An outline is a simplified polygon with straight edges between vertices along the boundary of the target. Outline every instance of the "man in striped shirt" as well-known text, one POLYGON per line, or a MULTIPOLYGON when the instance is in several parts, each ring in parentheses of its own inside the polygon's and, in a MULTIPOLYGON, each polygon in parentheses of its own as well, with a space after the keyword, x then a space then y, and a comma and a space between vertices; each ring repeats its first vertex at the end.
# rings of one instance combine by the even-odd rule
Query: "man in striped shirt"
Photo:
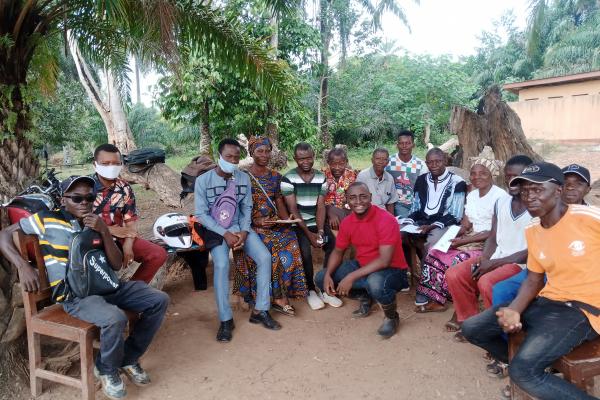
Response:
POLYGON ((324 268, 327 264, 328 257, 333 249, 332 243, 334 239, 330 229, 325 226, 325 211, 324 197, 326 193, 326 179, 323 173, 313 168, 314 162, 314 151, 308 143, 298 143, 294 150, 294 158, 298 167, 287 172, 282 178, 281 189, 290 213, 302 220, 295 229, 301 251, 303 265, 309 290, 308 303, 313 310, 324 308, 324 300, 335 306, 341 305, 339 299, 329 299, 328 295, 323 299, 318 296, 315 289, 313 265, 311 246, 325 249, 324 268))
POLYGON ((110 398, 122 398, 126 396, 126 389, 119 372, 124 372, 135 385, 142 386, 150 383, 149 375, 140 367, 139 359, 146 350, 160 326, 168 305, 168 295, 140 281, 121 282, 116 291, 104 296, 90 296, 79 298, 70 293, 65 283, 70 247, 74 237, 86 227, 99 232, 106 257, 112 268, 116 270, 121 268, 123 255, 115 243, 107 226, 101 217, 91 212, 95 197, 94 190, 94 181, 91 177, 73 176, 61 182, 62 206, 60 210, 42 211, 20 221, 0 231, 0 248, 4 256, 17 268, 21 284, 26 292, 37 292, 46 285, 40 282, 37 272, 20 254, 13 241, 13 235, 20 232, 37 236, 46 267, 54 301, 61 303, 68 314, 100 327, 100 353, 96 360, 94 374, 101 381, 104 393, 110 398), (140 313, 140 318, 126 341, 123 334, 128 322, 127 317, 121 308, 140 313))

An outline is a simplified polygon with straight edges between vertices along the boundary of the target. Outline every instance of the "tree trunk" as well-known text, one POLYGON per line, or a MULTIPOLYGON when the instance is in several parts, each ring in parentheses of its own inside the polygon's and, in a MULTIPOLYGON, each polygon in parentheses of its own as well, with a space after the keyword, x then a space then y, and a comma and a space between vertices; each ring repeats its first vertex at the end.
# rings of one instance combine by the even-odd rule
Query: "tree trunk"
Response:
POLYGON ((141 103, 141 92, 140 77, 140 73, 139 62, 137 57, 134 58, 135 65, 135 69, 136 89, 136 102, 137 104, 141 103))
POLYGON ((531 148, 522 130, 520 119, 516 113, 502 100, 500 90, 497 86, 493 86, 487 92, 481 102, 483 106, 481 111, 477 113, 462 107, 455 106, 452 111, 450 122, 450 131, 458 136, 460 147, 453 165, 465 168, 469 167, 469 158, 479 155, 485 145, 492 147, 496 159, 504 161, 515 155, 520 154, 526 155, 535 160, 543 159, 531 148))
POLYGON ((209 101, 205 100, 203 104, 202 114, 201 119, 201 127, 199 149, 199 154, 208 156, 211 158, 213 157, 212 144, 212 139, 210 129, 210 112, 209 101))
MULTIPOLYGON (((273 146, 270 164, 271 168, 279 170, 285 168, 287 165, 287 157, 284 151, 279 149, 279 136, 277 120, 277 108, 269 102, 267 102, 267 121, 265 131, 266 136, 271 140, 273 146)), ((278 55, 279 32, 278 17, 276 11, 270 19, 271 32, 270 43, 270 47, 274 58, 277 59, 278 55)))
POLYGON ((431 128, 428 115, 425 115, 425 119, 424 136, 424 144, 427 148, 430 142, 431 128))
POLYGON ((331 0, 320 0, 320 16, 321 52, 321 68, 318 114, 317 120, 321 135, 321 140, 325 148, 329 148, 333 145, 329 130, 328 109, 328 88, 329 66, 329 49, 331 38, 330 14, 331 0))
MULTIPOLYGON (((75 63, 79 78, 93 104, 103 120, 108 134, 108 142, 114 144, 124 155, 137 148, 135 144, 112 73, 106 70, 107 86, 107 101, 103 99, 99 86, 94 80, 87 64, 81 55, 75 41, 69 39, 69 46, 75 63)), ((124 168, 121 177, 131 183, 137 183, 143 185, 146 189, 150 189, 157 193, 159 199, 170 207, 182 207, 179 199, 180 187, 180 175, 165 164, 156 164, 141 172, 131 172, 128 168, 124 168)))

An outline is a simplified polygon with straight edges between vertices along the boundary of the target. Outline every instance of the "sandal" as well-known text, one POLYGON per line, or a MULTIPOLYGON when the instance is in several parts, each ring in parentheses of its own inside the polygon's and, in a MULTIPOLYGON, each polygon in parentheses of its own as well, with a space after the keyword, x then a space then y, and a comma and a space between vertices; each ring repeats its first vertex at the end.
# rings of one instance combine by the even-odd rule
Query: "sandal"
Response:
POLYGON ((466 343, 467 341, 465 337, 463 335, 461 331, 457 331, 453 337, 453 340, 458 343, 466 343))
POLYGON ((506 385, 505 387, 501 389, 501 394, 504 399, 508 399, 508 400, 512 399, 512 394, 510 385, 506 385))
POLYGON ((450 320, 448 321, 447 321, 445 325, 447 332, 459 332, 461 329, 461 324, 456 321, 450 320))
POLYGON ((489 377, 495 377, 500 379, 504 378, 508 376, 508 364, 503 363, 497 360, 494 360, 494 361, 486 366, 486 371, 489 377))
POLYGON ((431 301, 426 304, 422 305, 418 305, 416 306, 414 311, 417 313, 441 312, 445 312, 448 308, 447 304, 443 305, 433 301, 431 301))
POLYGON ((287 304, 282 306, 278 304, 274 303, 273 303, 271 307, 273 310, 288 316, 295 316, 295 310, 291 305, 287 304))

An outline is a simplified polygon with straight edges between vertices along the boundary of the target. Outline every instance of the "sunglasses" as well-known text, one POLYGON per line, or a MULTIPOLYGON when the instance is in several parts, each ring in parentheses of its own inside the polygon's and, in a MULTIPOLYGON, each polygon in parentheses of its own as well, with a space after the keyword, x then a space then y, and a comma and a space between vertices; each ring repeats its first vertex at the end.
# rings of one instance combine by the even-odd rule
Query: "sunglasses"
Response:
POLYGON ((64 195, 62 196, 68 198, 72 201, 77 204, 81 203, 85 200, 88 203, 92 203, 96 198, 96 196, 92 194, 89 194, 84 196, 80 195, 64 195))

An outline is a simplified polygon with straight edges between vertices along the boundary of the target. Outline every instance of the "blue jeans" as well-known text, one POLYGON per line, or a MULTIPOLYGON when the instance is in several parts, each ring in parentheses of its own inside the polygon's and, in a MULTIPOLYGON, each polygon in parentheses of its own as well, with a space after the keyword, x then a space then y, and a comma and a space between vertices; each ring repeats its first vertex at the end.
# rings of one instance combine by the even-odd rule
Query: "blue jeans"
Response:
MULTIPOLYGON (((251 230, 248 234, 243 249, 246 255, 253 259, 257 266, 257 292, 255 310, 268 311, 270 307, 271 260, 271 254, 257 234, 251 230)), ((232 319, 233 315, 229 301, 229 274, 230 266, 229 255, 230 249, 225 240, 223 240, 222 244, 211 249, 210 251, 213 259, 214 271, 214 284, 215 296, 218 310, 218 314, 220 321, 227 321, 232 319)))
POLYGON ((410 214, 411 206, 412 205, 405 205, 397 201, 394 205, 394 215, 397 217, 405 218, 406 217, 410 214))
MULTIPOLYGON (((401 269, 388 267, 370 274, 353 282, 352 289, 359 290, 365 290, 371 298, 383 305, 387 305, 393 303, 396 297, 396 293, 402 289, 408 287, 407 274, 405 269, 401 269)), ((339 284, 346 276, 360 268, 359 263, 355 260, 346 260, 334 272, 332 278, 335 285, 339 284)), ((323 291, 324 289, 324 279, 326 270, 320 270, 315 277, 315 284, 323 291)))
MULTIPOLYGON (((509 375, 516 384, 529 394, 542 400, 568 399, 572 400, 595 399, 570 383, 546 371, 556 360, 584 342, 597 338, 598 334, 592 328, 587 318, 579 309, 570 307, 561 302, 553 301, 543 297, 537 297, 521 315, 522 327, 528 334, 509 365, 509 375)), ((488 351, 495 358, 503 362, 508 362, 508 350, 506 342, 502 337, 502 330, 497 322, 496 312, 501 306, 493 306, 485 311, 464 321, 462 328, 462 333, 468 341, 488 351)))
POLYGON ((120 367, 137 363, 139 359, 146 350, 160 327, 169 303, 169 296, 165 293, 149 286, 141 281, 122 282, 118 290, 114 293, 104 296, 90 296, 83 298, 76 298, 62 303, 64 310, 69 314, 77 318, 93 324, 100 328, 100 352, 96 359, 96 366, 102 375, 115 373, 120 367), (140 313, 140 318, 134 325, 133 330, 125 341, 123 334, 129 320, 122 309, 140 313))
POLYGON ((492 305, 496 305, 508 303, 512 302, 516 297, 523 281, 527 278, 528 272, 527 267, 520 272, 505 280, 501 281, 497 283, 493 286, 492 295, 492 305))

